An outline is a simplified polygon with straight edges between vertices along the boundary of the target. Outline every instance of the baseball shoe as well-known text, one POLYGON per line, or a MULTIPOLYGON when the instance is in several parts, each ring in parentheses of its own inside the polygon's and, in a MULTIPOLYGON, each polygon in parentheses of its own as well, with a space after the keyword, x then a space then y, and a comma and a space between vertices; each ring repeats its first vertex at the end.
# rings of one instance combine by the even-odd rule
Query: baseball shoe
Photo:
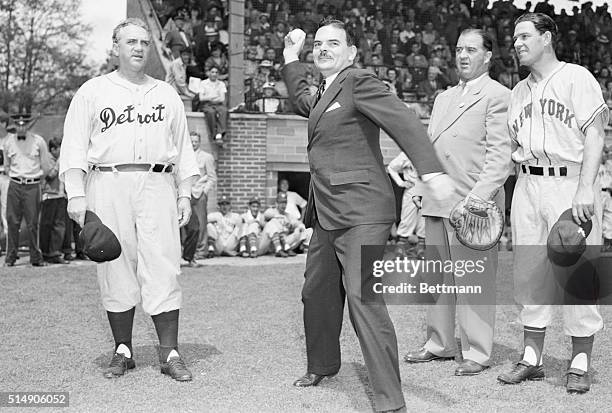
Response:
POLYGON ((33 262, 32 261, 31 266, 36 267, 43 267, 48 266, 48 263, 44 261, 39 261, 37 262, 33 262))
POLYGON ((64 254, 64 257, 63 257, 65 261, 73 261, 75 259, 73 255, 69 253, 64 254))
POLYGON ((295 381, 293 385, 297 387, 307 387, 316 386, 326 377, 331 377, 336 374, 326 375, 320 375, 312 373, 307 373, 295 381))
POLYGON ((297 255, 297 253, 295 251, 291 250, 287 250, 286 252, 289 257, 293 257, 297 255))
POLYGON ((405 355, 404 361, 408 363, 419 363, 428 362, 436 360, 444 361, 445 360, 454 360, 456 357, 440 356, 436 355, 428 351, 424 347, 422 349, 416 352, 412 352, 405 355))
POLYGON ((14 267, 15 265, 15 261, 5 261, 4 266, 7 267, 14 267))
POLYGON ((459 364, 455 371, 455 376, 472 376, 477 375, 481 373, 489 367, 489 366, 482 365, 478 363, 471 360, 465 360, 459 364))
POLYGON ((249 256, 252 258, 257 258, 257 251, 258 250, 254 249, 252 251, 251 249, 249 256))
POLYGON ((281 250, 280 250, 276 252, 275 255, 277 257, 287 258, 288 256, 288 255, 285 251, 281 250))
POLYGON ((67 264, 70 262, 66 260, 61 256, 55 256, 53 257, 49 257, 45 260, 49 263, 54 264, 67 264))
POLYGON ((172 378, 177 381, 192 381, 192 374, 187 368, 184 362, 180 356, 171 358, 166 362, 161 364, 161 373, 168 375, 172 378))
POLYGON ((568 393, 577 394, 582 394, 588 392, 590 389, 590 378, 588 372, 578 369, 574 368, 570 368, 566 374, 567 378, 566 389, 568 393))
POLYGON ((241 252, 240 256, 244 258, 248 258, 250 255, 248 251, 245 250, 241 252))
POLYGON ((131 358, 126 357, 124 354, 119 353, 115 353, 112 358, 108 366, 105 370, 103 374, 105 378, 112 378, 119 377, 125 374, 128 369, 135 369, 135 361, 131 358))
POLYGON ((543 365, 537 366, 532 365, 523 360, 517 362, 510 372, 500 374, 497 378, 498 381, 505 384, 517 384, 527 380, 537 381, 538 380, 543 380, 545 376, 543 365))
POLYGON ((76 258, 74 259, 79 260, 87 261, 89 260, 85 254, 81 252, 81 253, 76 254, 76 258))

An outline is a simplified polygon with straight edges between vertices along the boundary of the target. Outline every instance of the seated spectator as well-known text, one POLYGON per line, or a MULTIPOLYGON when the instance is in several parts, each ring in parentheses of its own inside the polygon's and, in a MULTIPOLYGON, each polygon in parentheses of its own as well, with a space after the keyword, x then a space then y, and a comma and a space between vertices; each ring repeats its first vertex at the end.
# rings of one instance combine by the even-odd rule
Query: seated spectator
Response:
POLYGON ((404 55, 399 52, 399 47, 397 43, 391 43, 389 46, 389 53, 387 53, 383 59, 384 64, 390 66, 392 66, 397 58, 398 54, 403 56, 404 55))
POLYGON ((438 33, 434 28, 434 26, 432 22, 427 22, 424 29, 422 33, 422 42, 429 48, 433 47, 433 46, 437 41, 438 43, 439 37, 438 33))
POLYGON ((384 83, 388 86, 390 91, 401 99, 403 100, 403 87, 402 82, 399 82, 397 69, 392 67, 387 70, 387 79, 384 80, 384 83))
POLYGON ((229 61, 223 52, 223 46, 219 41, 211 45, 211 55, 205 62, 205 71, 209 72, 212 67, 217 68, 218 72, 218 79, 222 81, 228 79, 229 75, 229 61))
POLYGON ((278 189, 278 193, 285 193, 287 202, 286 210, 290 217, 296 220, 301 220, 303 211, 306 207, 307 201, 303 198, 297 193, 289 190, 289 182, 287 178, 283 178, 279 180, 278 189))
POLYGON ((268 82, 263 85, 263 95, 261 99, 256 100, 255 105, 260 112, 267 113, 277 113, 282 112, 282 101, 276 97, 278 95, 274 83, 268 82))
POLYGON ((224 195, 218 200, 219 211, 208 214, 208 222, 207 226, 208 238, 208 251, 207 258, 224 255, 231 256, 236 256, 239 236, 242 229, 242 219, 240 215, 231 211, 231 203, 228 196, 224 195))
POLYGON ((413 43, 411 46, 411 52, 406 58, 406 62, 409 67, 416 67, 427 68, 429 65, 426 57, 423 53, 421 49, 421 45, 418 43, 413 43))
POLYGON ((307 81, 309 91, 311 96, 315 96, 318 89, 318 85, 316 84, 315 84, 313 75, 311 72, 307 72, 306 75, 306 83, 307 81))
POLYGON ((260 251, 263 252, 271 248, 277 257, 281 257, 296 256, 295 250, 299 247, 303 240, 303 235, 305 228, 303 223, 295 219, 286 211, 287 201, 287 197, 285 193, 281 192, 277 194, 276 207, 267 209, 263 214, 267 222, 264 227, 263 231, 265 236, 260 245, 260 251))
POLYGON ((518 72, 515 72, 512 61, 511 59, 507 59, 503 61, 505 71, 499 74, 497 81, 511 90, 520 80, 519 75, 518 77, 518 72))
POLYGON ((266 60, 272 62, 273 72, 278 73, 280 72, 281 64, 281 58, 278 57, 275 49, 271 47, 270 47, 265 50, 264 60, 266 60))
POLYGON ((216 16, 218 17, 215 17, 215 24, 218 34, 219 38, 218 39, 224 46, 225 49, 229 44, 229 34, 224 23, 222 18, 220 16, 216 16))
POLYGON ((271 26, 269 20, 269 14, 267 13, 262 13, 259 15, 260 25, 261 30, 263 33, 267 33, 271 31, 271 26))
POLYGON ((263 60, 265 55, 265 52, 269 46, 269 42, 267 36, 264 34, 262 34, 257 37, 256 52, 257 50, 257 60, 263 60))
POLYGON ((222 141, 227 129, 227 114, 226 99, 227 89, 224 82, 218 80, 218 68, 212 67, 208 72, 208 78, 200 82, 199 99, 200 104, 198 109, 204 112, 210 135, 216 141, 222 141))
POLYGON ((173 60, 166 75, 165 81, 174 87, 177 92, 182 96, 189 98, 192 98, 196 95, 188 89, 187 72, 186 68, 191 62, 191 50, 188 48, 184 48, 180 53, 179 57, 173 60))
POLYGON ((250 257, 255 259, 257 256, 262 237, 262 232, 265 225, 265 219, 263 214, 260 210, 261 206, 259 199, 255 197, 249 200, 247 211, 240 215, 242 219, 242 229, 240 234, 238 252, 244 258, 250 257))
POLYGON ((174 60, 175 59, 180 57, 180 51, 186 48, 191 48, 192 44, 191 38, 183 29, 185 22, 184 18, 181 16, 177 16, 174 20, 175 26, 176 24, 176 29, 168 32, 165 38, 164 44, 169 50, 168 54, 172 56, 174 60))
POLYGON ((423 80, 418 84, 417 88, 417 92, 423 100, 428 101, 432 101, 435 97, 439 91, 443 91, 446 87, 446 85, 440 78, 441 71, 435 66, 429 66, 427 73, 427 79, 423 80))
POLYGON ((246 50, 246 54, 244 62, 245 66, 245 70, 244 71, 245 77, 249 78, 254 76, 258 72, 259 66, 259 62, 256 58, 257 52, 253 46, 249 46, 246 50))
POLYGON ((66 224, 66 214, 67 200, 63 182, 59 178, 58 173, 59 167, 58 160, 60 149, 60 141, 56 138, 51 138, 48 143, 50 155, 50 169, 42 183, 42 200, 40 222, 40 247, 44 260, 50 263, 57 264, 70 263, 64 259, 62 255, 62 246, 65 234, 66 224))
POLYGON ((201 26, 196 27, 195 32, 195 43, 194 56, 197 63, 203 72, 204 70, 205 62, 211 54, 212 45, 218 43, 219 35, 213 23, 208 21, 201 26), (213 26, 209 26, 209 24, 213 24, 213 26))
POLYGON ((276 24, 275 29, 270 37, 269 41, 270 47, 274 49, 276 53, 280 55, 284 47, 284 38, 287 33, 286 26, 284 21, 279 21, 277 20, 276 24))

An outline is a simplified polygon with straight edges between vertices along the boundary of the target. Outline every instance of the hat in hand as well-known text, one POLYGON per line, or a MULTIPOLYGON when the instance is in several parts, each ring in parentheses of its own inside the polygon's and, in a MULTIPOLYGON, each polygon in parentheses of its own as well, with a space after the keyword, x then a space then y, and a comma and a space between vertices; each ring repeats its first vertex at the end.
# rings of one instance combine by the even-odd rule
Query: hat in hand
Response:
POLYGON ((576 264, 586 249, 586 239, 589 235, 592 229, 592 222, 590 220, 580 225, 576 224, 573 218, 572 210, 568 209, 562 213, 558 220, 553 226, 549 234, 547 241, 547 254, 550 260, 555 264, 560 266, 567 267, 576 264))
POLYGON ((120 256, 122 251, 119 241, 111 229, 104 225, 98 216, 94 212, 87 210, 86 212, 84 225, 79 235, 79 237, 83 245, 83 250, 86 256, 93 261, 100 263, 114 260, 120 256))

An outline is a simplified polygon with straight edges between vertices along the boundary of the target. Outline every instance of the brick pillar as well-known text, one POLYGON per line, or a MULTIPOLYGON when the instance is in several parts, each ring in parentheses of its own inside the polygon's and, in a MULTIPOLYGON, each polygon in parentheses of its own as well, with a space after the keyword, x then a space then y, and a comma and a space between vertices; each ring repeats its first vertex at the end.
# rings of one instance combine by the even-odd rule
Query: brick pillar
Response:
POLYGON ((255 115, 231 113, 229 123, 229 140, 224 146, 218 150, 218 176, 217 195, 229 195, 235 212, 243 212, 246 208, 248 200, 255 195, 263 200, 266 195, 265 191, 266 185, 266 133, 267 123, 265 115, 255 115))
POLYGON ((270 206, 274 205, 276 201, 276 197, 278 190, 278 172, 271 170, 266 172, 266 178, 265 197, 263 201, 266 205, 270 206))

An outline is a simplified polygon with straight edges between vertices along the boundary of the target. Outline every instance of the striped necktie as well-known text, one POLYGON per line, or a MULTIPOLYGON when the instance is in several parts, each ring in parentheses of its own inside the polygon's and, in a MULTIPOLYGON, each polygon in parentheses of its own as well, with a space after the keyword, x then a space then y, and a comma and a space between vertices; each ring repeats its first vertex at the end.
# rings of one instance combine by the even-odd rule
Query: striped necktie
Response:
POLYGON ((324 92, 325 88, 325 79, 323 79, 320 84, 317 90, 315 97, 315 101, 314 105, 316 106, 317 102, 318 103, 322 96, 324 92))

